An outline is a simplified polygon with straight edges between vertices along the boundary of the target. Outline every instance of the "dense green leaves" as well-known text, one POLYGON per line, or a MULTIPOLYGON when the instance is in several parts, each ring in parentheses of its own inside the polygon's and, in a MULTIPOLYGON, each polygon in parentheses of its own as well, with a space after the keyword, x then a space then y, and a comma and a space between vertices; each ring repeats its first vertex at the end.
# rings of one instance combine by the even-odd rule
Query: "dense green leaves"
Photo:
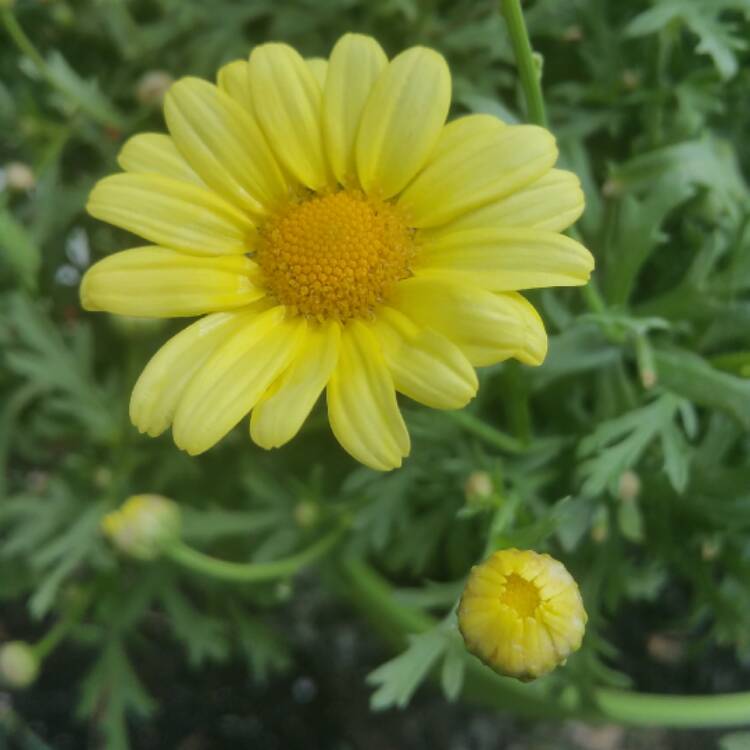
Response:
MULTIPOLYGON (((573 233, 592 250, 598 266, 589 288, 532 292, 550 334, 549 356, 540 369, 507 364, 481 370, 479 399, 458 414, 429 411, 402 400, 414 447, 402 470, 384 475, 356 466, 334 444, 320 404, 294 444, 267 454, 251 446, 244 426, 203 457, 190 459, 165 438, 141 438, 126 419, 130 390, 146 360, 177 327, 85 315, 77 300, 77 282, 88 263, 133 241, 85 216, 84 203, 95 181, 115 169, 115 154, 132 132, 164 130, 157 96, 141 86, 147 72, 213 77, 217 68, 270 38, 290 42, 306 56, 325 56, 339 34, 353 29, 376 35, 390 55, 411 44, 428 44, 446 53, 454 75, 453 115, 487 111, 513 123, 524 113, 508 38, 495 2, 416 2, 165 0, 143 3, 18 3, 15 19, 40 49, 37 57, 18 34, 0 30, 0 460, 0 596, 8 610, 24 608, 41 630, 65 619, 81 592, 92 600, 64 641, 88 671, 83 682, 70 688, 103 747, 126 748, 130 721, 154 721, 164 688, 143 673, 167 645, 181 649, 196 681, 207 665, 237 662, 257 681, 294 665, 295 626, 310 626, 307 595, 331 605, 321 586, 335 575, 241 587, 190 578, 165 561, 139 565, 116 555, 99 533, 100 517, 135 492, 158 492, 177 499, 184 509, 184 538, 197 548, 228 560, 265 562, 299 549, 333 524, 346 523, 345 552, 366 557, 401 586, 393 606, 407 604, 449 619, 470 566, 499 546, 532 546, 560 557, 580 582, 590 620, 584 650, 543 684, 586 706, 592 684, 625 685, 664 672, 657 687, 671 692, 712 688, 709 676, 716 653, 750 658, 747 532, 750 528, 750 211, 749 70, 750 6, 746 0, 537 1, 524 4, 534 45, 543 57, 545 99, 564 165, 577 171, 586 193, 587 209, 573 233), (691 638, 684 671, 697 676, 689 685, 654 662, 644 644, 664 627, 691 638), (19 189, 5 183, 5 165, 13 160, 30 165, 37 184, 19 189)), ((404 651, 371 673, 374 707, 405 706, 430 676, 450 701, 461 696, 466 659, 454 624, 415 635, 404 651)), ((747 671, 727 657, 722 686, 732 690, 747 681, 747 671)), ((733 750, 746 740, 737 733, 721 740, 733 750)))

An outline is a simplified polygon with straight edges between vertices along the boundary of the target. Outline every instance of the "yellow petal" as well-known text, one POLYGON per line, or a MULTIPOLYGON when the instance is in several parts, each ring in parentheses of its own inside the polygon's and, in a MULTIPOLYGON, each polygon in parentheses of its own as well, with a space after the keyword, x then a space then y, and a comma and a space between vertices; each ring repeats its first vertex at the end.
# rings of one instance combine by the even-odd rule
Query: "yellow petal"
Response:
POLYGON ((207 189, 188 183, 156 175, 144 175, 125 173, 107 177, 96 184, 89 198, 87 209, 92 216, 129 231, 155 243, 191 253, 203 255, 241 254, 247 252, 250 240, 254 235, 254 226, 248 216, 207 189))
POLYGON ((319 86, 322 92, 325 84, 328 66, 328 62, 325 58, 316 57, 314 58, 307 58, 305 61, 308 67, 319 86))
POLYGON ((158 174, 163 176, 194 183, 204 186, 203 182, 188 164, 176 148, 173 141, 168 135, 153 133, 142 133, 131 137, 124 145, 117 157, 118 162, 124 171, 142 174, 158 174))
POLYGON ((444 233, 440 237, 427 241, 420 252, 418 275, 437 276, 470 283, 492 291, 507 291, 556 286, 578 286, 586 283, 594 266, 594 260, 590 252, 581 244, 561 234, 524 228, 483 228, 444 233))
POLYGON ((466 405, 476 394, 478 383, 474 369, 458 347, 436 331, 419 327, 397 310, 385 307, 379 310, 373 329, 380 342, 386 362, 391 372, 397 390, 413 399, 430 407, 440 409, 458 409, 466 405))
POLYGON ((237 311, 239 312, 216 313, 202 318, 186 328, 167 342, 152 358, 144 369, 135 386, 130 401, 130 419, 139 431, 154 437, 160 434, 169 427, 181 397, 192 378, 216 348, 242 327, 248 325, 257 312, 253 311, 237 311))
POLYGON ((279 305, 261 313, 214 351, 191 381, 181 399, 174 417, 173 434, 176 445, 193 456, 209 449, 230 431, 254 406, 269 386, 288 365, 294 354, 306 324, 300 317, 284 321, 285 309, 279 305))
POLYGON ((387 64, 387 58, 381 47, 372 37, 349 33, 341 37, 332 50, 323 94, 323 131, 328 157, 334 174, 340 184, 351 184, 356 178, 355 153, 355 142, 363 110, 376 80, 387 64))
POLYGON ((414 277, 401 282, 395 288, 388 302, 420 325, 433 328, 444 335, 459 347, 471 363, 476 366, 490 365, 511 357, 529 364, 540 365, 546 355, 547 339, 542 322, 535 310, 521 295, 514 293, 494 294, 476 286, 443 280, 414 277))
POLYGON ((424 164, 437 142, 450 106, 451 88, 450 72, 444 58, 433 50, 421 47, 414 47, 396 56, 382 72, 376 81, 364 109, 356 142, 356 160, 360 183, 366 192, 388 198, 402 190, 424 164))
POLYGON ((562 231, 574 223, 584 211, 584 195, 577 177, 574 173, 563 170, 552 169, 539 179, 517 191, 470 212, 460 216, 446 225, 427 230, 430 236, 438 236, 442 233, 466 229, 497 227, 525 227, 556 232, 562 231))
POLYGON ((247 60, 236 60, 225 65, 220 68, 217 75, 217 84, 220 89, 248 111, 249 114, 253 114, 252 100, 251 100, 249 80, 249 69, 247 60))
POLYGON ((164 108, 167 124, 177 147, 191 166, 211 188, 230 202, 256 215, 262 215, 285 200, 288 190, 284 177, 260 129, 252 117, 228 95, 212 84, 196 78, 184 78, 174 84, 166 95, 164 108))
POLYGON ((328 384, 327 395, 329 420, 334 434, 344 449, 360 462, 374 469, 386 471, 399 467, 410 449, 409 436, 398 406, 392 378, 376 340, 371 332, 362 322, 354 320, 343 329, 339 359, 328 384))
POLYGON ((255 48, 249 58, 250 84, 253 107, 262 128, 276 155, 288 170, 303 184, 313 190, 322 188, 331 182, 324 152, 320 115, 322 94, 320 86, 302 57, 290 46, 279 43, 267 43, 255 48))
POLYGON ((252 440, 265 449, 278 448, 293 438, 301 427, 327 383, 338 359, 341 330, 339 323, 331 321, 323 325, 310 325, 292 363, 264 395, 252 410, 250 428, 252 440))
POLYGON ((115 253, 95 263, 86 273, 82 281, 80 293, 84 309, 105 311, 116 314, 144 317, 164 317, 193 316, 215 311, 228 310, 244 306, 264 296, 265 291, 253 285, 250 277, 257 266, 248 258, 241 255, 217 257, 193 256, 163 247, 147 246, 115 253))
POLYGON ((471 210, 507 195, 538 179, 552 167, 557 157, 557 150, 554 138, 548 130, 532 125, 506 126, 498 120, 493 128, 484 120, 486 126, 478 127, 476 118, 485 116, 470 116, 453 122, 445 128, 440 141, 448 141, 448 145, 438 143, 435 153, 424 169, 400 196, 398 204, 408 215, 413 226, 422 228, 443 224, 471 210))

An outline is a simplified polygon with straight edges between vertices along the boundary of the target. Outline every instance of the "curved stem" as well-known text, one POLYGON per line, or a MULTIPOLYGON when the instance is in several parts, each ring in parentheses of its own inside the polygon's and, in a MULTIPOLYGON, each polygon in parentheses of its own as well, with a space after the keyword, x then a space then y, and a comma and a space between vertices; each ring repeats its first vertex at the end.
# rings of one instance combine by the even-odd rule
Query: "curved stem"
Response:
POLYGON ((625 724, 644 726, 667 726, 677 728, 701 728, 750 725, 750 692, 734 693, 719 695, 697 695, 693 696, 648 694, 613 689, 599 688, 594 693, 594 702, 601 713, 609 719, 625 724))
MULTIPOLYGON (((590 705, 581 704, 579 697, 575 692, 561 691, 554 694, 541 693, 536 685, 526 685, 494 673, 467 653, 464 696, 480 704, 502 710, 512 710, 530 716, 542 716, 550 718, 577 718, 612 721, 635 726, 656 726, 688 728, 746 725, 750 722, 750 693, 700 696, 668 696, 594 687, 590 705)), ((344 558, 338 564, 339 574, 347 585, 347 593, 352 601, 396 647, 404 646, 408 634, 422 632, 438 625, 427 613, 400 603, 391 586, 366 563, 357 558, 344 558)))
POLYGON ((197 573, 223 580, 244 583, 268 581, 293 575, 297 571, 324 556, 339 540, 344 530, 343 526, 331 532, 307 548, 298 553, 276 561, 261 563, 239 563, 220 560, 192 548, 181 541, 175 542, 164 551, 164 555, 183 567, 197 573))
POLYGON ((528 119, 532 122, 543 127, 547 127, 547 120, 544 102, 541 91, 540 72, 538 65, 534 58, 519 0, 501 0, 501 8, 509 33, 527 106, 528 119))

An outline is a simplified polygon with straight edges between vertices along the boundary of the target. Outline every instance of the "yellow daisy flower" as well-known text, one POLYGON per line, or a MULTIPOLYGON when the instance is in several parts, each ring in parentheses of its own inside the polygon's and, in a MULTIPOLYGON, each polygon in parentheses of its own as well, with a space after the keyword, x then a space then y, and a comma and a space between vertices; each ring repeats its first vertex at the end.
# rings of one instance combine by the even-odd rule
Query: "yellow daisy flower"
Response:
POLYGON ((81 285, 83 307, 124 315, 154 317, 203 316, 166 344, 147 365, 131 396, 131 418, 139 430, 155 437, 171 425, 176 445, 193 455, 211 448, 251 411, 250 435, 262 448, 280 447, 297 433, 322 391, 326 389, 329 420, 337 439, 352 456, 374 469, 393 470, 409 452, 410 442, 396 399, 397 392, 437 409, 461 409, 477 392, 475 368, 512 357, 536 366, 545 357, 547 338, 538 313, 516 290, 586 283, 594 262, 585 247, 558 233, 580 216, 584 201, 576 176, 553 168, 558 153, 551 133, 536 126, 510 126, 489 115, 470 115, 445 124, 451 97, 450 73, 444 58, 432 50, 416 46, 389 60, 373 38, 348 33, 336 43, 329 60, 305 60, 290 46, 269 42, 254 49, 248 61, 233 61, 218 72, 218 86, 192 77, 179 80, 166 94, 164 108, 169 135, 143 133, 128 140, 118 158, 124 172, 101 180, 92 191, 87 209, 95 217, 140 235, 153 244, 117 253, 92 266, 81 285))
POLYGON ((507 549, 495 553, 481 565, 473 567, 463 593, 458 613, 459 627, 469 650, 499 673, 525 680, 535 679, 547 673, 566 660, 569 655, 580 648, 587 618, 577 584, 562 563, 547 555, 528 550, 507 549))

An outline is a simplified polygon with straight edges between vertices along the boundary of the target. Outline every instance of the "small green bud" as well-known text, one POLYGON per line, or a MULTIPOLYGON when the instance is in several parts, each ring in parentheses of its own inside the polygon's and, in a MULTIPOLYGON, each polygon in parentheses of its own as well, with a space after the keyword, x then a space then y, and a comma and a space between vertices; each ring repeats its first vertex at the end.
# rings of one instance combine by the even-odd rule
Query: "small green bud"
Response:
POLYGON ((179 506, 171 500, 159 495, 146 494, 132 496, 117 510, 106 515, 101 524, 103 532, 116 548, 127 555, 143 560, 151 560, 157 558, 166 547, 180 537, 181 521, 179 506))
POLYGON ((591 535, 592 540, 597 544, 602 544, 609 538, 609 515, 606 507, 602 505, 596 509, 592 520, 591 535))
POLYGON ((294 507, 294 517, 297 524, 303 528, 310 528, 315 525, 319 518, 320 514, 320 509, 317 503, 309 500, 302 500, 294 507))
POLYGON ((29 686, 36 680, 40 666, 39 661, 31 645, 23 641, 11 641, 0 646, 0 680, 10 688, 23 689, 29 686))
POLYGON ((464 491, 466 500, 469 505, 481 505, 492 497, 494 490, 494 486, 492 478, 488 472, 484 471, 474 471, 467 478, 464 487, 464 491))

